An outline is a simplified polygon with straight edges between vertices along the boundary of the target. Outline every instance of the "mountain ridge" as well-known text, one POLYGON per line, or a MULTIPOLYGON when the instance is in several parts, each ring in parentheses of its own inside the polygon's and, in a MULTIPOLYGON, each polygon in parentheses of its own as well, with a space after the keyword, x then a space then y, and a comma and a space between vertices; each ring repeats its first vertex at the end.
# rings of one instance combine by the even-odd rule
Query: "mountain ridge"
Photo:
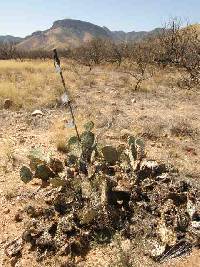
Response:
POLYGON ((21 42, 24 38, 12 36, 13 35, 0 35, 0 42, 4 42, 3 43, 7 42, 12 43, 10 42, 14 43, 18 43, 21 42))
POLYGON ((112 31, 104 26, 102 27, 92 23, 84 21, 71 19, 56 20, 49 29, 42 31, 36 31, 29 35, 24 38, 16 37, 12 39, 17 41, 17 48, 23 50, 37 50, 39 49, 50 50, 55 48, 64 49, 72 48, 80 46, 94 38, 101 38, 111 40, 115 42, 134 41, 138 41, 142 39, 151 35, 155 34, 161 30, 159 27, 151 31, 138 31, 140 32, 132 31, 128 32, 122 31, 112 31))

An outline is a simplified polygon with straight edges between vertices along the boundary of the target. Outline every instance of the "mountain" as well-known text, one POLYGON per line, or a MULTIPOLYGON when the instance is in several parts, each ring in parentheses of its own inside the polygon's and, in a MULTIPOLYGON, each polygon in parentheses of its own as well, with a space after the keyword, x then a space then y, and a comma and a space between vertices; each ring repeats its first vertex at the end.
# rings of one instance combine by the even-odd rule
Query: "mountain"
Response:
POLYGON ((88 22, 85 22, 77 20, 66 19, 62 20, 55 21, 50 29, 43 31, 39 31, 35 32, 31 35, 26 37, 18 46, 19 49, 47 49, 49 50, 55 48, 66 48, 77 47, 86 42, 94 38, 110 38, 110 35, 101 27, 88 22))
POLYGON ((29 50, 43 49, 50 50, 54 48, 66 49, 69 48, 77 47, 95 38, 102 38, 112 40, 116 42, 129 41, 136 41, 148 36, 156 33, 160 29, 156 29, 150 32, 143 31, 139 32, 132 31, 127 33, 123 31, 110 31, 108 28, 99 26, 88 22, 78 20, 68 19, 61 20, 55 21, 50 29, 43 31, 38 31, 33 33, 29 36, 22 40, 18 45, 18 49, 29 50))
POLYGON ((0 36, 0 43, 2 43, 3 41, 3 43, 7 42, 12 43, 18 43, 22 42, 23 38, 11 36, 12 35, 7 35, 5 36, 0 36))

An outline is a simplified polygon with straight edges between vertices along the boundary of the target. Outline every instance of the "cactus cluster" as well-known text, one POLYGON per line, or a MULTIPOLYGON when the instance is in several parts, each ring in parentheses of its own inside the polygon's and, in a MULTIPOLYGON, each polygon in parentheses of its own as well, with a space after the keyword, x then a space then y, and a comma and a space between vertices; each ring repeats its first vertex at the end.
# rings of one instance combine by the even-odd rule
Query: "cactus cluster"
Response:
POLYGON ((104 146, 97 144, 93 130, 94 124, 90 122, 85 125, 85 129, 80 138, 72 137, 67 141, 68 151, 64 162, 50 156, 46 158, 39 150, 32 150, 29 156, 30 166, 23 166, 20 171, 21 180, 26 183, 30 182, 34 177, 42 179, 44 187, 38 193, 45 203, 44 207, 29 205, 24 211, 23 219, 24 223, 24 231, 20 240, 16 240, 15 246, 11 243, 7 248, 7 254, 14 255, 10 251, 14 248, 21 252, 24 244, 29 243, 32 250, 36 251, 40 260, 48 256, 67 256, 82 255, 90 249, 92 243, 102 244, 110 242, 115 234, 119 233, 130 241, 139 240, 145 240, 144 252, 154 260, 161 262, 190 251, 194 247, 200 246, 200 212, 198 208, 199 197, 198 192, 186 181, 178 179, 178 174, 174 172, 164 164, 146 158, 144 142, 130 135, 127 143, 123 143, 116 147, 108 145, 104 146))
POLYGON ((20 170, 20 174, 21 180, 25 183, 29 183, 33 178, 37 178, 42 180, 43 183, 47 182, 50 180, 54 181, 58 176, 64 169, 64 166, 62 162, 58 159, 51 157, 45 157, 43 153, 42 153, 40 149, 35 149, 31 150, 28 156, 29 160, 30 160, 29 167, 27 166, 23 166, 20 170))

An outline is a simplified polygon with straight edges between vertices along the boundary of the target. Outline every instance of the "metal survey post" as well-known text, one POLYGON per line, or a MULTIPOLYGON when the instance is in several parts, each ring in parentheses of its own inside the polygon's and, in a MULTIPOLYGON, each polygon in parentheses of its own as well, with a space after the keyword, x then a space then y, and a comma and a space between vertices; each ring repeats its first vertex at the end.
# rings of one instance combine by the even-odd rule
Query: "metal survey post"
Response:
POLYGON ((75 122, 75 118, 71 104, 68 91, 66 85, 63 75, 62 70, 60 63, 60 58, 59 60, 58 54, 56 49, 53 50, 54 54, 54 64, 56 71, 56 72, 60 74, 61 79, 64 89, 64 93, 61 97, 61 101, 64 106, 68 106, 71 114, 73 124, 75 128, 76 134, 79 141, 80 143, 80 137, 77 126, 75 122))

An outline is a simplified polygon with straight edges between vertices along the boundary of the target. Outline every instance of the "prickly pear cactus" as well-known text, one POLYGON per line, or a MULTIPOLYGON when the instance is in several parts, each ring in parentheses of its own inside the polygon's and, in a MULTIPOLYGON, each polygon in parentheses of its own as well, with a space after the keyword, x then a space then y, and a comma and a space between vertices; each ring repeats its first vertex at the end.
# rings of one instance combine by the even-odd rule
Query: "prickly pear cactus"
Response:
POLYGON ((92 121, 87 122, 84 126, 85 130, 88 131, 92 131, 94 127, 94 122, 92 121))
POLYGON ((20 174, 21 180, 25 183, 29 183, 33 178, 33 174, 30 169, 31 168, 29 168, 25 166, 23 166, 20 170, 20 174))
POLYGON ((133 170, 137 170, 138 165, 140 161, 144 158, 145 154, 145 146, 142 140, 136 138, 132 136, 130 136, 128 140, 129 147, 127 151, 127 155, 129 156, 130 164, 133 170))
POLYGON ((78 139, 78 137, 74 136, 72 136, 68 141, 67 147, 69 152, 69 155, 72 155, 78 159, 79 158, 80 158, 82 152, 80 143, 78 139))
POLYGON ((35 177, 40 179, 44 181, 48 181, 49 179, 50 178, 55 176, 55 175, 51 169, 46 165, 44 164, 39 164, 41 165, 37 165, 35 173, 35 177))
POLYGON ((118 158, 118 153, 116 149, 117 148, 115 148, 111 146, 106 146, 102 148, 102 152, 104 159, 108 164, 113 165, 117 162, 119 157, 118 158))
POLYGON ((137 152, 137 159, 140 160, 144 158, 145 154, 145 146, 144 142, 140 139, 136 139, 135 141, 135 145, 137 152))
POLYGON ((37 149, 32 149, 29 154, 28 157, 30 160, 30 166, 31 170, 35 170, 37 166, 37 165, 42 164, 46 162, 46 160, 42 152, 39 148, 35 148, 37 149))
POLYGON ((94 123, 91 121, 84 125, 85 131, 81 134, 80 139, 81 137, 81 143, 82 153, 81 158, 86 162, 91 162, 92 151, 93 152, 95 148, 95 136, 92 130, 94 127, 94 123))
POLYGON ((94 144, 95 138, 94 133, 93 133, 89 131, 84 131, 86 132, 83 132, 81 136, 81 140, 82 148, 85 149, 92 148, 94 144))
POLYGON ((130 136, 128 140, 129 148, 129 153, 131 161, 133 160, 137 160, 137 151, 135 143, 136 139, 135 141, 135 137, 131 136, 130 136))

